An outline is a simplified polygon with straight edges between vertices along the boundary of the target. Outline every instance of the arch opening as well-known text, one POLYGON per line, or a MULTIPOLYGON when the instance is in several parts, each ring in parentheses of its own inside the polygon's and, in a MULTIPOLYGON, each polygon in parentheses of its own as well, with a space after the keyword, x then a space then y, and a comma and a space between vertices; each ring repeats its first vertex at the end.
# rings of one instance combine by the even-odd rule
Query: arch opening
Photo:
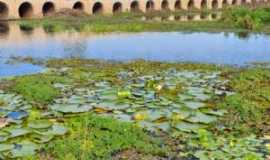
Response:
POLYGON ((163 0, 161 4, 161 9, 164 10, 169 10, 169 2, 167 0, 163 0))
POLYGON ((79 1, 77 2, 73 5, 73 9, 76 10, 80 11, 84 10, 84 6, 82 2, 79 1))
POLYGON ((131 13, 132 12, 138 12, 140 10, 139 6, 139 2, 137 1, 133 1, 130 6, 131 13))
POLYGON ((189 0, 187 8, 189 10, 191 10, 195 8, 194 4, 194 0, 189 0))
POLYGON ((113 9, 113 13, 121 13, 122 11, 122 3, 118 2, 116 2, 115 4, 114 2, 113 9))
POLYGON ((99 2, 96 2, 93 7, 92 9, 92 13, 96 15, 98 14, 102 14, 103 12, 103 4, 99 2))
POLYGON ((146 11, 153 11, 155 6, 153 1, 152 0, 148 0, 150 1, 147 1, 146 6, 146 11))
POLYGON ((207 9, 207 0, 202 0, 201 3, 201 9, 207 9))
POLYGON ((228 1, 227 0, 223 0, 222 3, 222 7, 226 8, 227 6, 228 8, 228 1))
POLYGON ((212 9, 218 9, 218 0, 213 0, 211 5, 212 7, 212 9))
POLYGON ((233 0, 232 3, 232 5, 237 5, 237 0, 233 0))
POLYGON ((0 19, 3 18, 7 18, 8 16, 9 9, 8 8, 7 4, 3 2, 0 2, 0 19))
POLYGON ((247 4, 247 1, 245 0, 241 0, 241 4, 247 4))
POLYGON ((28 18, 32 17, 33 13, 33 9, 32 4, 29 3, 29 2, 25 2, 21 4, 19 8, 19 16, 22 18, 28 18))
POLYGON ((43 16, 47 16, 52 15, 55 11, 55 7, 53 3, 51 2, 48 2, 44 3, 44 4, 42 8, 42 10, 43 16))
POLYGON ((177 0, 175 3, 174 8, 175 6, 175 10, 179 10, 182 9, 182 5, 180 0, 177 0))

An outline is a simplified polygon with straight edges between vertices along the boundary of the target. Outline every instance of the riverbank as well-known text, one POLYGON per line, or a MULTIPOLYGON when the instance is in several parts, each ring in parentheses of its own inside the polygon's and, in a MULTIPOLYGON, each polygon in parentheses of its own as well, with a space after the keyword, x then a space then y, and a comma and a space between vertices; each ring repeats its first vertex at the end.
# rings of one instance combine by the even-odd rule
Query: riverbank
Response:
POLYGON ((170 12, 170 11, 146 13, 120 13, 116 15, 100 16, 74 16, 76 17, 68 16, 63 16, 46 18, 41 20, 22 20, 17 22, 24 28, 32 28, 38 26, 43 26, 48 32, 58 32, 70 30, 75 30, 81 32, 132 32, 155 31, 163 32, 168 31, 193 31, 216 32, 258 32, 269 33, 269 18, 270 12, 268 12, 267 4, 263 7, 252 8, 246 7, 237 7, 221 10, 223 11, 197 11, 189 12, 185 11, 179 12, 170 12))
POLYGON ((250 159, 255 160, 265 159, 269 152, 269 109, 270 103, 269 83, 269 70, 262 65, 255 67, 241 68, 204 64, 155 62, 138 60, 124 63, 92 60, 72 59, 49 60, 45 65, 49 69, 45 73, 2 79, 0 85, 0 98, 1 114, 10 116, 1 116, 1 145, 5 145, 0 150, 2 158, 21 157, 25 159, 96 159, 147 158, 151 160, 173 158, 178 159, 189 158, 210 159, 250 159), (14 148, 14 143, 22 147, 14 148), (20 105, 19 111, 15 108, 20 105))

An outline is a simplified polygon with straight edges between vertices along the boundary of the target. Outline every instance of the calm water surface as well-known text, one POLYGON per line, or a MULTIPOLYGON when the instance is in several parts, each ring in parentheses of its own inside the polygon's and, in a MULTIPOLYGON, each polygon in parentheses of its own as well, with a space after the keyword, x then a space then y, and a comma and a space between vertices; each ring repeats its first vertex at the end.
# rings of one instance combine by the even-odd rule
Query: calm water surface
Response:
POLYGON ((2 60, 0 62, 0 76, 13 75, 19 75, 27 73, 34 73, 39 71, 42 67, 29 64, 5 64, 8 59, 12 57, 31 57, 40 59, 59 58, 68 58, 73 57, 112 60, 124 61, 138 59, 161 61, 198 62, 203 63, 225 64, 242 66, 252 62, 263 62, 270 61, 270 36, 262 34, 241 34, 229 33, 183 32, 165 32, 127 33, 117 33, 103 34, 68 32, 70 33, 48 33, 42 28, 36 28, 32 30, 24 30, 17 25, 13 24, 2 24, 0 27, 0 56, 2 60))

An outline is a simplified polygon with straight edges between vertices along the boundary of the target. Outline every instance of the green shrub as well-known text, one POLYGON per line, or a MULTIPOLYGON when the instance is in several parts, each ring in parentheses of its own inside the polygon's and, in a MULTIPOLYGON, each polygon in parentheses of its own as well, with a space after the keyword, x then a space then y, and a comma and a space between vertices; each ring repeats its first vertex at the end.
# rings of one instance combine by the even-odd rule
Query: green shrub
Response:
POLYGON ((234 8, 230 8, 223 12, 222 17, 222 21, 224 21, 233 25, 240 28, 252 30, 256 30, 260 28, 262 25, 270 22, 270 9, 268 8, 259 8, 253 9, 245 7, 238 7, 234 8))

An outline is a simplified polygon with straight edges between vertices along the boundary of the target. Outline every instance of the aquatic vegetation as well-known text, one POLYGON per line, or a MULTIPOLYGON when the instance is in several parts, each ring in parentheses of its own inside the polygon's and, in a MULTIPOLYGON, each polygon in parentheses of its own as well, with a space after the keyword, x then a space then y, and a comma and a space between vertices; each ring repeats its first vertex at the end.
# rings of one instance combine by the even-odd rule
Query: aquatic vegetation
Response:
POLYGON ((193 131, 193 129, 198 129, 205 126, 202 124, 208 124, 217 120, 218 116, 223 114, 224 111, 218 111, 213 108, 209 108, 204 102, 208 100, 213 96, 232 94, 224 90, 217 89, 226 82, 217 79, 218 73, 204 73, 184 71, 169 70, 155 75, 146 75, 135 78, 133 72, 122 72, 118 74, 119 78, 123 80, 122 86, 115 86, 109 82, 105 81, 97 82, 91 88, 75 88, 71 93, 67 92, 69 89, 64 86, 58 85, 59 89, 64 89, 67 96, 54 100, 55 103, 48 107, 53 111, 64 113, 74 113, 92 111, 100 114, 111 115, 117 119, 125 121, 135 121, 138 125, 151 131, 160 130, 167 132, 177 129, 183 131, 193 131), (189 126, 197 126, 194 128, 189 128, 189 126), (173 94, 169 93, 173 89, 173 94), (183 88, 179 87, 181 84, 183 88))
MULTIPOLYGON (((255 135, 251 135, 246 137, 238 137, 232 136, 216 135, 204 129, 200 129, 196 135, 190 135, 185 137, 189 140, 185 141, 182 149, 185 150, 180 154, 184 157, 195 157, 201 160, 207 160, 212 159, 219 160, 230 159, 253 160, 261 160, 265 159, 264 153, 267 152, 266 148, 262 148, 263 144, 263 140, 259 140, 255 135)), ((180 141, 183 137, 179 137, 180 141)))
POLYGON ((116 120, 112 118, 107 117, 107 118, 91 114, 83 115, 69 119, 66 123, 67 127, 71 129, 69 135, 64 139, 59 139, 54 141, 46 146, 46 149, 51 156, 57 159, 110 159, 113 154, 120 151, 129 149, 134 148, 139 151, 146 154, 150 154, 162 156, 166 154, 166 147, 161 147, 162 143, 157 138, 153 138, 149 136, 141 129, 130 123, 126 122, 122 122, 120 123, 116 120), (70 152, 67 154, 67 150, 70 152))
POLYGON ((134 61, 125 63, 88 60, 70 59, 68 60, 54 60, 47 62, 48 72, 35 75, 14 78, 9 80, 15 82, 14 86, 0 93, 1 104, 0 109, 0 143, 3 147, 0 153, 4 158, 25 157, 44 159, 43 155, 58 159, 110 159, 125 151, 133 150, 142 154, 162 158, 172 157, 176 158, 219 159, 234 159, 255 160, 265 159, 269 152, 269 105, 269 70, 263 67, 255 68, 234 68, 223 66, 196 64, 185 64, 139 61, 134 61), (30 94, 33 90, 40 95, 54 95, 44 97, 30 94), (37 103, 45 107, 36 107, 37 103), (25 86, 35 85, 35 88, 25 86))
POLYGON ((0 91, 0 97, 4 103, 3 107, 0 110, 0 129, 1 127, 0 136, 0 159, 15 158, 19 158, 23 157, 34 156, 36 152, 41 146, 37 144, 45 143, 51 140, 56 136, 58 136, 66 134, 67 130, 62 124, 58 123, 53 124, 48 120, 36 120, 28 123, 27 119, 30 118, 32 110, 32 106, 25 102, 22 97, 15 94, 8 94, 0 91))
POLYGON ((22 95, 28 102, 40 103, 41 104, 46 104, 52 101, 59 93, 57 89, 52 86, 52 83, 57 80, 56 77, 47 76, 41 75, 32 75, 34 76, 30 76, 20 77, 15 80, 15 85, 13 86, 13 90, 17 93, 22 95))
POLYGON ((269 69, 263 68, 251 68, 249 69, 244 69, 234 73, 227 73, 232 77, 229 84, 230 88, 236 92, 237 94, 227 97, 223 101, 218 104, 220 108, 224 108, 229 111, 230 114, 226 114, 224 118, 222 123, 226 122, 225 123, 227 128, 232 128, 236 131, 237 130, 243 133, 248 133, 252 132, 259 133, 264 133, 269 132, 270 128, 269 127, 269 110, 270 105, 269 98, 270 94, 269 89, 270 80, 269 73, 269 69))

